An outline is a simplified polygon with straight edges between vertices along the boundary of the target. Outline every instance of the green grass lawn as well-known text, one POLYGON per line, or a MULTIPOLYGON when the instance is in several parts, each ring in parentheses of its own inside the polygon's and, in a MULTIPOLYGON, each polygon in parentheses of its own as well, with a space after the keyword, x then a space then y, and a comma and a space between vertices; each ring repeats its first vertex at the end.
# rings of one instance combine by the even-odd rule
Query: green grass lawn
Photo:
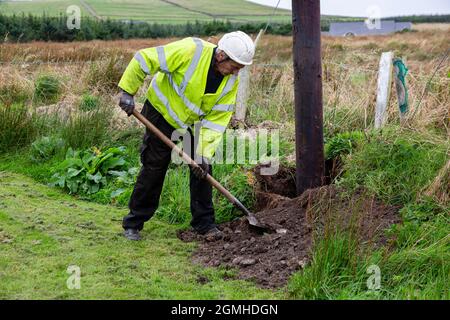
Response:
POLYGON ((177 227, 157 220, 152 220, 146 224, 142 242, 129 242, 122 237, 121 220, 126 211, 115 207, 77 200, 73 197, 38 183, 31 179, 21 175, 1 171, 0 179, 0 299, 282 299, 286 297, 285 291, 273 291, 260 289, 251 283, 238 280, 224 280, 235 275, 233 271, 200 267, 192 264, 189 258, 196 245, 181 242, 176 236, 177 227), (77 265, 81 271, 80 289, 69 289, 66 282, 72 274, 66 273, 70 265, 77 265), (205 283, 198 278, 210 280, 205 283))
MULTIPOLYGON (((60 0, 36 0, 28 2, 24 2, 4 1, 0 2, 1 13, 10 15, 11 14, 32 13, 30 14, 41 15, 45 12, 46 15, 57 16, 60 14, 65 14, 67 7, 71 5, 76 5, 80 7, 83 16, 87 16, 91 15, 83 4, 90 6, 99 17, 123 20, 134 20, 152 22, 173 24, 200 21, 211 21, 215 19, 224 20, 229 20, 233 22, 265 22, 272 15, 273 9, 268 7, 262 6, 242 0, 231 0, 222 2, 218 2, 210 0, 172 0, 168 1, 158 0, 85 0, 84 2, 79 0, 74 1, 60 0)), ((278 10, 275 17, 270 21, 285 22, 290 21, 291 17, 290 11, 282 10, 278 10)))

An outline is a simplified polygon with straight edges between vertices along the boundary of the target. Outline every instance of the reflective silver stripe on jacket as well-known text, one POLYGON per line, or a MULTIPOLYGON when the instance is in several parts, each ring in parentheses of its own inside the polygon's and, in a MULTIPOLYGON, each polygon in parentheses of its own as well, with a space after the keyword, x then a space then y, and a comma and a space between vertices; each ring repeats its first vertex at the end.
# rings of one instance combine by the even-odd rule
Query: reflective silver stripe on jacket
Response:
POLYGON ((215 130, 216 131, 223 133, 226 129, 226 127, 221 125, 219 125, 205 119, 204 118, 201 122, 202 126, 203 127, 215 130))
POLYGON ((134 57, 139 63, 142 70, 148 75, 150 75, 150 72, 147 64, 144 58, 140 52, 137 52, 134 57))
POLYGON ((160 66, 160 68, 164 73, 168 73, 170 72, 168 68, 164 51, 164 48, 161 46, 157 46, 156 49, 160 66))
POLYGON ((232 75, 228 80, 226 85, 222 92, 217 101, 220 101, 221 97, 222 98, 232 90, 233 86, 237 79, 237 75, 232 75))
POLYGON ((197 38, 193 38, 194 43, 196 44, 196 48, 193 59, 192 60, 189 66, 187 71, 185 72, 182 83, 180 85, 181 92, 184 94, 185 91, 188 83, 190 80, 197 67, 201 57, 203 49, 203 44, 201 40, 197 38))
POLYGON ((188 83, 192 77, 198 65, 203 49, 203 45, 200 39, 194 38, 194 41, 196 45, 196 49, 192 60, 188 68, 183 77, 182 83, 179 87, 174 80, 168 68, 164 50, 162 46, 156 48, 161 69, 168 77, 172 87, 188 108, 193 112, 199 116, 204 115, 204 112, 196 105, 189 100, 184 94, 188 83))
POLYGON ((227 112, 234 111, 235 104, 219 104, 214 106, 213 107, 211 110, 216 111, 222 111, 227 112))
POLYGON ((183 101, 188 108, 199 116, 205 115, 204 114, 204 112, 197 106, 188 99, 177 85, 170 74, 168 74, 169 80, 170 84, 171 82, 172 87, 178 95, 183 101))
POLYGON ((180 120, 176 114, 170 106, 170 104, 168 100, 160 90, 157 84, 156 83, 156 79, 153 79, 151 84, 157 96, 165 106, 167 109, 169 114, 172 118, 181 128, 186 129, 188 128, 188 126, 180 120))

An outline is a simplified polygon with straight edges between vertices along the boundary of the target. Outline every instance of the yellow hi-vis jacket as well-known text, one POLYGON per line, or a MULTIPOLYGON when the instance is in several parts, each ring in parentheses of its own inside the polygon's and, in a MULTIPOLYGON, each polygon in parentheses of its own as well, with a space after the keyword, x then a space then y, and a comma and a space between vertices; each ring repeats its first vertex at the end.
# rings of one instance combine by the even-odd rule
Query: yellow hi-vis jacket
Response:
POLYGON ((139 50, 129 64, 124 73, 118 85, 122 89, 134 96, 143 83, 145 76, 154 75, 147 93, 147 98, 171 126, 177 129, 186 129, 199 121, 201 122, 197 153, 207 158, 212 158, 233 113, 237 95, 238 77, 234 75, 225 76, 216 93, 204 94, 209 69, 215 45, 197 38, 187 38, 161 46, 139 50))

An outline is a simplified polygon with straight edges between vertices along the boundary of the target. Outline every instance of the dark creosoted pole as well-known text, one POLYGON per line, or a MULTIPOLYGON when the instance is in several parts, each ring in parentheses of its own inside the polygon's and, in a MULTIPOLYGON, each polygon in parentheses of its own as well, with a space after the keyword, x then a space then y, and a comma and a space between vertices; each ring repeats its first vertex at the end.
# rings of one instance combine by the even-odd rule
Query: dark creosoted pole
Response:
POLYGON ((320 0, 292 0, 293 31, 293 52, 294 74, 295 108, 296 134, 296 171, 297 195, 303 193, 306 189, 322 185, 324 173, 323 130, 321 48, 320 9, 320 0))

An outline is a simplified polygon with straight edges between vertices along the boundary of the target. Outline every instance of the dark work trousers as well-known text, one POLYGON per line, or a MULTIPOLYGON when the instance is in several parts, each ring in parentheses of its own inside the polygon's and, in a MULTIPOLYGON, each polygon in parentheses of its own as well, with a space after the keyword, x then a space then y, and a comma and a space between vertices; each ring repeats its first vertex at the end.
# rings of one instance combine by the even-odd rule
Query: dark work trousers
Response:
MULTIPOLYGON (((157 210, 165 176, 171 159, 171 149, 147 129, 143 139, 143 143, 141 147, 141 157, 142 167, 133 190, 129 203, 130 213, 123 218, 123 229, 130 229, 128 228, 142 230, 145 222, 149 220, 157 210)), ((190 168, 190 207, 192 216, 191 225, 198 233, 204 233, 215 226, 213 205, 212 200, 212 186, 205 180, 197 178, 190 168)), ((174 129, 152 105, 147 99, 141 113, 164 134, 170 139, 174 129)), ((195 151, 194 140, 190 131, 191 137, 191 148, 192 153, 195 151)), ((211 164, 209 165, 208 173, 212 174, 211 164)), ((194 154, 188 154, 192 159, 194 154)))

